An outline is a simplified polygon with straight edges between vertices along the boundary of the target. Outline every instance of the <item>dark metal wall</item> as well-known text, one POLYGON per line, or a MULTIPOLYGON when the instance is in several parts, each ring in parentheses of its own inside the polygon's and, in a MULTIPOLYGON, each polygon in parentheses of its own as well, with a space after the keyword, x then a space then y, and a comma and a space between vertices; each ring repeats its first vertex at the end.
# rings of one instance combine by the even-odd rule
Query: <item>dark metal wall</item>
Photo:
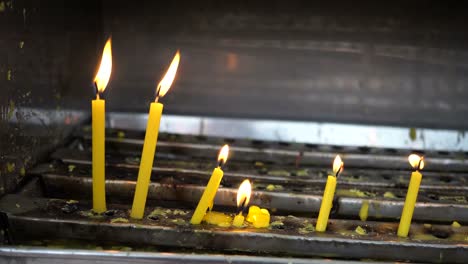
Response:
POLYGON ((166 113, 179 114, 324 121, 466 129, 468 125, 464 118, 468 113, 468 81, 465 74, 468 69, 468 41, 467 20, 464 6, 451 6, 443 2, 400 3, 396 2, 340 3, 301 1, 139 1, 64 1, 44 0, 40 1, 2 0, 0 15, 0 81, 3 113, 9 111, 11 98, 16 107, 29 106, 88 109, 94 93, 90 85, 106 36, 113 34, 114 70, 106 97, 109 110, 146 112, 156 85, 177 48, 182 51, 182 61, 177 80, 172 90, 164 100, 166 113))
MULTIPOLYGON (((47 117, 38 117, 33 111, 22 114, 15 112, 26 107, 38 107, 56 110, 67 108, 72 102, 89 101, 90 95, 87 87, 92 79, 101 49, 98 43, 101 38, 102 21, 99 2, 88 0, 83 1, 35 0, 0 0, 0 194, 11 192, 27 173, 28 168, 35 163, 36 158, 60 142, 66 127, 73 120, 65 119, 57 126, 47 125, 47 117), (29 120, 40 121, 43 125, 35 126, 27 125, 29 120), (18 119, 18 123, 10 123, 14 119, 18 119)), ((74 104, 84 108, 85 104, 74 104)))
POLYGON ((465 72, 468 68, 467 23, 464 6, 450 6, 445 3, 339 3, 299 1, 146 1, 135 3, 131 1, 63 1, 45 0, 39 1, 1 0, 0 17, 0 79, 3 113, 8 112, 12 100, 15 107, 32 106, 88 109, 93 93, 90 85, 105 38, 112 33, 114 52, 114 72, 106 94, 109 110, 147 112, 148 104, 152 99, 155 87, 176 49, 182 49, 182 62, 177 81, 165 100, 167 113, 182 114, 325 121, 467 129, 468 123, 463 119, 468 112, 468 84, 465 72))
POLYGON ((435 4, 429 2, 409 4, 395 2, 363 4, 353 3, 342 4, 325 2, 297 1, 172 1, 166 3, 155 3, 136 4, 125 1, 103 1, 105 31, 113 33, 115 57, 115 70, 108 97, 112 109, 128 111, 146 111, 148 103, 153 98, 154 88, 176 49, 182 49, 182 62, 177 82, 165 100, 167 113, 284 119, 326 121, 448 128, 468 128, 464 117, 468 114, 468 82, 466 75, 468 68, 468 32, 465 28, 467 21, 464 6, 450 6, 442 2, 435 4))

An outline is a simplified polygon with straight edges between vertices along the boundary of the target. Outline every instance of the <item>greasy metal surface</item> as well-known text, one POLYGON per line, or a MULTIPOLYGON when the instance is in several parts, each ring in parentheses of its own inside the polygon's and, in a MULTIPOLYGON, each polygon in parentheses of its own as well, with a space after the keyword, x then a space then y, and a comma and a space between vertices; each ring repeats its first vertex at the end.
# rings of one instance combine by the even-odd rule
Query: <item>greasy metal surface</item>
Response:
POLYGON ((210 254, 189 254, 169 252, 137 252, 109 251, 91 250, 40 248, 41 247, 5 247, 0 247, 0 260, 5 264, 15 264, 19 262, 23 264, 86 264, 90 263, 111 264, 119 263, 124 264, 146 264, 150 263, 159 264, 184 263, 202 264, 209 263, 241 264, 254 263, 271 263, 275 264, 279 263, 296 264, 319 264, 325 262, 331 264, 359 263, 360 264, 387 264, 391 262, 360 261, 327 259, 300 258, 284 257, 269 257, 242 255, 210 254))
MULTIPOLYGON (((302 144, 280 144, 273 142, 258 143, 246 140, 231 141, 231 153, 229 162, 225 169, 226 173, 216 199, 216 205, 235 207, 235 196, 238 184, 247 177, 253 181, 255 190, 253 200, 260 205, 285 213, 316 214, 320 205, 322 192, 331 161, 338 150, 342 152, 346 168, 340 177, 337 193, 337 202, 336 217, 357 218, 363 201, 370 201, 369 216, 375 219, 396 219, 400 215, 410 174, 406 157, 408 150, 398 150, 394 152, 383 152, 379 149, 316 146, 308 147, 302 144), (280 185, 280 190, 266 190, 267 185, 280 185)), ((150 204, 162 200, 183 202, 187 205, 192 205, 197 202, 211 173, 216 155, 223 140, 214 138, 200 139, 196 137, 162 134, 158 143, 158 152, 149 191, 150 204)), ((426 160, 427 164, 414 217, 414 221, 468 221, 468 206, 466 202, 468 190, 466 173, 462 172, 468 168, 468 163, 463 159, 456 159, 455 155, 428 151, 426 160)), ((78 199, 86 199, 91 196, 89 135, 86 128, 76 133, 77 139, 70 147, 57 150, 51 157, 66 164, 45 164, 38 167, 33 173, 42 177, 47 195, 63 198, 71 196, 78 199), (74 166, 74 170, 70 172, 67 164, 74 166)), ((142 132, 109 129, 107 139, 107 182, 109 199, 119 202, 124 202, 132 199, 140 155, 142 132)))
MULTIPOLYGON (((304 215, 310 214, 310 216, 316 215, 320 207, 322 195, 301 194, 286 192, 256 191, 252 195, 252 203, 271 209, 278 210, 283 213, 299 214, 304 215)), ((337 204, 338 208, 333 217, 358 218, 360 209, 364 201, 369 201, 369 217, 375 219, 396 219, 400 216, 403 205, 403 200, 386 200, 374 198, 362 198, 340 197, 337 204)), ((201 185, 170 184, 163 184, 156 182, 150 182, 148 197, 148 204, 156 205, 160 201, 172 201, 189 206, 197 203, 205 187, 201 185)), ((54 197, 78 199, 86 199, 90 197, 92 186, 90 177, 85 178, 61 176, 45 174, 43 178, 47 193, 54 197)), ((414 221, 434 221, 451 222, 455 220, 462 222, 468 222, 468 204, 418 202, 413 217, 414 221)), ((136 181, 108 179, 106 183, 106 190, 110 201, 132 201, 136 181)), ((216 205, 235 208, 237 188, 219 188, 215 200, 216 205)))
POLYGON ((466 237, 468 227, 453 228, 449 226, 440 226, 434 225, 429 228, 421 225, 413 225, 412 232, 408 239, 397 239, 395 235, 397 223, 389 223, 331 220, 327 233, 315 233, 305 227, 309 224, 314 224, 311 220, 294 217, 272 217, 272 221, 283 221, 283 228, 257 229, 248 226, 243 229, 231 227, 225 228, 207 225, 193 226, 189 224, 190 211, 166 209, 165 213, 152 218, 135 221, 128 218, 128 206, 109 205, 116 213, 97 217, 87 216, 81 212, 89 212, 89 203, 79 204, 75 211, 65 212, 66 201, 41 199, 31 200, 20 196, 9 195, 0 201, 0 206, 3 211, 7 212, 12 233, 19 239, 24 236, 31 237, 67 238, 72 239, 76 238, 95 241, 109 241, 131 245, 138 244, 218 250, 229 252, 262 252, 276 255, 309 256, 325 256, 344 257, 354 259, 401 259, 414 261, 463 263, 468 253, 468 245, 462 242, 466 237), (367 230, 365 235, 359 235, 353 231, 360 224, 367 230), (113 219, 127 219, 125 222, 113 222, 113 219))

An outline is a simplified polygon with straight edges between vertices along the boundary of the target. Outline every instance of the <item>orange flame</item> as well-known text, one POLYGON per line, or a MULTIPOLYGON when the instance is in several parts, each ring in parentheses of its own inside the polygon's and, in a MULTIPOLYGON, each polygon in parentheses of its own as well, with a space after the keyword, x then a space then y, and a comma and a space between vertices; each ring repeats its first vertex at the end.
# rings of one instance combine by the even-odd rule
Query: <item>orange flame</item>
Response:
POLYGON ((227 162, 229 151, 229 147, 227 144, 223 146, 219 153, 218 158, 218 164, 219 162, 222 166, 223 165, 227 162))
POLYGON ((109 38, 106 43, 104 47, 101 61, 99 69, 94 80, 95 83, 98 91, 98 93, 102 93, 105 89, 109 81, 112 69, 112 56, 111 43, 111 39, 109 38))
POLYGON ((340 156, 338 155, 337 155, 334 160, 333 165, 333 173, 334 171, 335 175, 337 175, 342 172, 344 165, 344 164, 340 156))
POLYGON ((247 206, 250 200, 251 194, 251 188, 252 190, 251 184, 249 180, 244 180, 241 184, 238 190, 237 195, 237 206, 240 207, 241 205, 245 207, 247 206))
POLYGON ((159 97, 163 97, 167 92, 170 88, 175 78, 175 77, 178 67, 180 60, 180 53, 181 52, 177 51, 166 73, 163 78, 158 85, 156 91, 159 97))
POLYGON ((408 160, 412 167, 417 170, 421 170, 423 169, 425 164, 424 163, 424 158, 419 156, 415 154, 412 154, 408 156, 408 160))

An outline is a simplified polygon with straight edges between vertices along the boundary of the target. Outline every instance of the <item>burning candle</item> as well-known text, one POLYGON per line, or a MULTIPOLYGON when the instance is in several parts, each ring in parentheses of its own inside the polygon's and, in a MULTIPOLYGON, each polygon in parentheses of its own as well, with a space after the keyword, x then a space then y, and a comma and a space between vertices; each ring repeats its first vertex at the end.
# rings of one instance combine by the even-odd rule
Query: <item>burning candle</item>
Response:
POLYGON ((251 185, 249 180, 244 180, 241 184, 238 190, 237 195, 237 204, 238 212, 234 218, 233 222, 233 226, 240 227, 242 227, 244 222, 243 210, 245 209, 248 204, 250 200, 251 192, 251 185))
POLYGON ((423 157, 421 157, 415 154, 411 154, 408 158, 410 165, 416 170, 412 173, 407 193, 406 198, 401 217, 400 222, 397 233, 399 237, 407 237, 408 235, 414 210, 418 194, 420 184, 422 179, 422 174, 418 171, 423 169, 424 165, 424 161, 423 157))
POLYGON ((224 145, 220 151, 218 157, 218 167, 214 169, 209 181, 196 208, 196 209, 191 219, 191 224, 200 224, 208 209, 212 209, 214 201, 215 196, 221 181, 224 173, 222 167, 226 162, 228 157, 229 149, 229 145, 224 145))
POLYGON ((112 59, 111 42, 110 37, 105 44, 99 69, 94 80, 96 91, 96 99, 92 101, 92 175, 93 197, 93 212, 101 213, 106 211, 105 182, 105 100, 101 99, 100 97, 104 91, 108 83, 111 74, 112 66, 112 59))
POLYGON ((157 86, 155 102, 151 103, 149 113, 143 148, 136 187, 131 213, 131 217, 135 219, 141 219, 143 218, 150 180, 153 164, 159 130, 161 116, 163 109, 163 104, 158 102, 159 98, 164 96, 171 86, 175 77, 180 59, 180 53, 177 51, 166 73, 163 78, 157 86))
POLYGON ((333 200, 336 187, 337 178, 339 174, 343 169, 344 164, 341 159, 339 155, 337 155, 333 163, 333 171, 335 175, 329 175, 326 184, 318 217, 316 226, 316 230, 323 233, 326 229, 330 212, 333 204, 333 200))

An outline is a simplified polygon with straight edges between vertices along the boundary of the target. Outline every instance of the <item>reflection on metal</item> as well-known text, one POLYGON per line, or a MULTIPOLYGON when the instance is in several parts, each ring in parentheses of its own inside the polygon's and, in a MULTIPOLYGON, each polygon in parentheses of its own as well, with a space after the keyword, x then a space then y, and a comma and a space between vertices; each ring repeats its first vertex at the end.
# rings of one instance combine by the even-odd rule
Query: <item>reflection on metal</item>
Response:
POLYGON ((23 122, 34 125, 73 125, 78 124, 82 122, 88 117, 89 117, 89 113, 83 111, 73 110, 56 110, 33 108, 29 108, 25 107, 23 108, 15 109, 14 113, 10 121, 16 123, 23 122), (21 116, 21 119, 17 118, 21 116))
MULTIPOLYGON (((167 115, 163 115, 160 130, 162 132, 232 138, 246 138, 260 140, 321 144, 391 148, 424 149, 454 151, 468 151, 468 138, 463 131, 428 129, 416 129, 416 138, 410 139, 410 128, 397 127, 375 126, 348 124, 268 120, 242 119, 230 118, 198 117, 167 115)), ((146 126, 147 115, 134 113, 109 113, 108 118, 111 128, 130 129, 145 130, 146 126)))
MULTIPOLYGON (((221 137, 228 138, 245 138, 259 140, 338 145, 389 148, 397 148, 454 151, 468 151, 468 137, 464 131, 433 129, 415 129, 413 138, 410 128, 400 127, 378 126, 351 124, 290 121, 253 119, 221 118, 210 117, 166 115, 162 116, 160 131, 170 133, 221 137)), ((67 121, 75 124, 89 116, 87 112, 71 110, 61 110, 61 111, 27 108, 22 108, 21 113, 33 113, 26 122, 36 124, 62 124, 67 121)), ((141 113, 132 113, 114 112, 107 115, 108 127, 123 129, 146 130, 147 114, 141 113)), ((15 115, 11 122, 18 122, 15 115)))

